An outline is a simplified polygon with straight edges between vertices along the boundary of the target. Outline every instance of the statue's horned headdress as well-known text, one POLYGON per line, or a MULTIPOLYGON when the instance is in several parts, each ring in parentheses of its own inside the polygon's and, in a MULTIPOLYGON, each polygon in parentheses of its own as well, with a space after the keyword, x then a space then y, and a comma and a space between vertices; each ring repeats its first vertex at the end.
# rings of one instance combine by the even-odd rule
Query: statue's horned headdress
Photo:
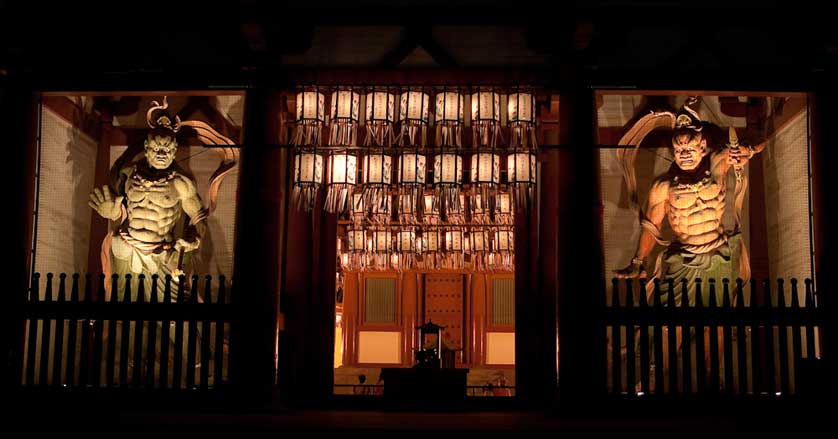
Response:
POLYGON ((703 129, 702 121, 697 111, 692 108, 692 105, 698 104, 698 97, 691 97, 686 100, 680 111, 676 116, 674 126, 675 129, 689 129, 699 133, 703 129))
POLYGON ((172 118, 167 110, 168 106, 167 97, 164 96, 162 105, 156 101, 151 102, 151 107, 147 112, 147 122, 150 128, 155 129, 164 129, 175 133, 180 129, 181 123, 179 116, 172 118))

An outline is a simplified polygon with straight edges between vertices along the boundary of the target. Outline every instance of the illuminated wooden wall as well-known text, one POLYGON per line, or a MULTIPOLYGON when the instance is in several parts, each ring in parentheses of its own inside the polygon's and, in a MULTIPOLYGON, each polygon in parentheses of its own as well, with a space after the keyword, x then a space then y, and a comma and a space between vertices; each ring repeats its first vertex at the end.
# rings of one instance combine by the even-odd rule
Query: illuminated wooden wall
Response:
POLYGON ((514 303, 495 304, 492 298, 509 296, 514 297, 514 273, 475 272, 466 270, 443 270, 427 271, 409 270, 402 272, 390 271, 372 272, 346 271, 344 276, 342 314, 341 319, 343 352, 342 365, 348 367, 392 367, 396 365, 408 367, 414 364, 414 350, 418 345, 418 333, 416 327, 429 320, 446 327, 450 346, 461 347, 463 352, 457 355, 457 367, 511 367, 514 363, 514 303), (387 299, 384 285, 392 285, 394 297, 387 299), (392 307, 395 311, 391 320, 384 317, 391 314, 383 308, 392 307), (493 291, 497 284, 510 291, 493 291), (380 301, 374 306, 369 300, 380 301))

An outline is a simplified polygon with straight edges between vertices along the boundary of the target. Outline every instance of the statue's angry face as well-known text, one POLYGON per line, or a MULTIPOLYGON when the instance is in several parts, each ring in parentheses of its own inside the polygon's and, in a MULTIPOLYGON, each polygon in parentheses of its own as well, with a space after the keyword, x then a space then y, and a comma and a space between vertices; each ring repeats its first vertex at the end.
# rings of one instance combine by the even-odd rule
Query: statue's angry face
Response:
POLYGON ((166 169, 173 163, 177 149, 177 144, 176 139, 172 136, 155 134, 149 136, 145 143, 145 153, 148 164, 155 169, 166 169))
POLYGON ((707 154, 707 145, 700 132, 689 130, 679 130, 672 136, 673 153, 674 159, 679 168, 689 171, 697 168, 701 162, 702 158, 707 154))

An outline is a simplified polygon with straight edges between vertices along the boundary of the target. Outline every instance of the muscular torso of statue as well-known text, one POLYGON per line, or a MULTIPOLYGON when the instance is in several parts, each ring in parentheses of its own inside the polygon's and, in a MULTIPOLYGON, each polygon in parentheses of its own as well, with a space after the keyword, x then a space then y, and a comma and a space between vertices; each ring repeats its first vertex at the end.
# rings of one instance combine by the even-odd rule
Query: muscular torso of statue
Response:
POLYGON ((699 246, 714 242, 723 234, 722 219, 724 214, 726 189, 724 182, 717 173, 712 170, 697 182, 689 183, 682 183, 677 176, 669 180, 666 207, 667 219, 679 242, 690 245, 699 246))
POLYGON ((125 184, 125 190, 127 201, 127 222, 128 232, 133 238, 145 242, 171 242, 173 238, 173 230, 181 216, 181 209, 179 205, 183 188, 179 192, 177 186, 184 186, 184 177, 174 172, 164 179, 155 181, 145 180, 135 170, 125 184))

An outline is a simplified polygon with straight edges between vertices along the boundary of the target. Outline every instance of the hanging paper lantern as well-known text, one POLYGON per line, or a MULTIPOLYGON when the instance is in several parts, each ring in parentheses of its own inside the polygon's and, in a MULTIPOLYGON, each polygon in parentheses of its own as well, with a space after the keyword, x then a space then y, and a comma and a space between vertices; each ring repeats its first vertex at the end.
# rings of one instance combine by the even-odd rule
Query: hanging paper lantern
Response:
POLYGON ((357 193, 353 193, 351 206, 350 211, 351 216, 354 223, 359 224, 363 223, 366 218, 368 211, 365 200, 362 194, 355 192, 357 193))
POLYGON ((434 183, 435 201, 440 204, 437 210, 446 211, 449 209, 460 210, 460 192, 462 184, 462 159, 459 155, 452 153, 443 153, 437 155, 434 160, 434 183))
POLYGON ((423 231, 423 235, 424 245, 425 251, 430 252, 438 252, 442 251, 442 244, 441 235, 437 228, 434 228, 423 231))
POLYGON ((344 146, 357 144, 357 134, 359 119, 360 94, 351 90, 338 90, 331 94, 330 131, 329 144, 344 146))
POLYGON ((401 230, 397 232, 398 264, 398 268, 412 268, 414 260, 414 255, 417 251, 416 246, 416 239, 415 232, 411 229, 406 230, 401 230))
POLYGON ((435 224, 439 222, 440 214, 438 207, 438 204, 434 195, 427 194, 423 196, 424 200, 424 215, 425 221, 431 224, 435 224))
POLYGON ((320 145, 322 128, 325 121, 325 95, 317 91, 302 91, 296 94, 296 109, 295 130, 292 139, 292 144, 300 146, 313 145, 320 145))
POLYGON ((404 253, 411 253, 416 250, 415 245, 415 232, 411 229, 406 230, 401 230, 397 232, 397 239, 398 251, 404 253))
POLYGON ((422 244, 423 260, 425 268, 432 269, 440 265, 442 257, 444 235, 441 234, 438 228, 434 227, 432 228, 424 229, 422 232, 422 244))
POLYGON ((493 153, 478 153, 472 155, 471 162, 471 181, 473 189, 473 194, 480 195, 477 206, 491 216, 494 209, 497 186, 500 182, 500 155, 493 153))
POLYGON ((399 203, 398 207, 400 211, 411 212, 415 220, 421 217, 424 201, 422 196, 426 177, 426 159, 424 155, 415 153, 403 153, 399 158, 398 180, 399 188, 399 203))
MULTIPOLYGON (((449 207, 444 214, 442 219, 448 222, 456 224, 461 224, 465 223, 467 219, 466 216, 466 198, 465 194, 461 193, 458 195, 459 201, 459 205, 449 206, 449 207)), ((438 200, 436 204, 439 204, 438 200)))
POLYGON ((508 121, 510 128, 510 141, 509 146, 512 148, 537 148, 537 143, 535 127, 536 123, 536 99, 532 93, 521 93, 508 94, 508 121))
POLYGON ((348 250, 355 253, 364 253, 366 250, 366 233, 364 229, 350 229, 347 234, 348 250))
POLYGON ((512 229, 507 227, 502 227, 495 233, 492 264, 495 268, 512 271, 514 267, 514 234, 512 229))
POLYGON ((421 215, 417 213, 416 206, 411 197, 411 195, 399 195, 398 197, 400 205, 398 212, 398 218, 401 223, 414 223, 419 221, 421 215))
POLYGON ((381 209, 387 206, 389 200, 392 174, 392 157, 384 154, 370 154, 364 157, 363 164, 363 174, 362 183, 364 184, 363 195, 368 206, 377 206, 381 209))
POLYGON ((464 264, 464 246, 463 231, 458 228, 456 229, 450 229, 445 232, 445 242, 446 248, 445 257, 449 268, 456 269, 463 268, 464 264))
POLYGON ((392 251, 392 239, 391 232, 386 229, 375 229, 372 233, 372 238, 369 242, 369 247, 368 251, 371 258, 372 264, 368 264, 368 268, 371 265, 376 268, 385 269, 389 266, 390 260, 389 255, 392 251))
POLYGON ((472 94, 471 100, 473 139, 473 146, 488 146, 494 148, 499 141, 502 141, 502 136, 500 128, 500 95, 492 91, 480 91, 472 94))
POLYGON ((462 230, 458 229, 453 229, 446 231, 446 251, 463 252, 463 234, 462 230))
POLYGON ((502 224, 513 224, 513 214, 511 197, 508 192, 501 192, 497 196, 496 222, 502 224))
POLYGON ((464 123, 464 96, 458 92, 453 92, 447 91, 437 94, 436 98, 435 115, 435 141, 437 146, 449 146, 462 147, 462 127, 464 123))
POLYGON ((352 197, 357 175, 357 157, 344 151, 333 154, 329 156, 329 166, 327 184, 327 196, 325 208, 328 212, 341 214, 347 209, 349 201, 352 197))
POLYGON ((365 140, 365 146, 378 146, 387 147, 391 146, 394 142, 395 137, 393 127, 395 120, 395 103, 396 95, 387 91, 381 90, 375 90, 366 94, 366 103, 365 122, 367 133, 365 140))
POLYGON ((319 154, 311 152, 298 152, 295 156, 295 166, 292 197, 295 208, 307 211, 313 209, 317 196, 317 192, 322 184, 323 174, 323 156, 319 154))
POLYGON ((495 250, 499 252, 510 252, 514 251, 514 234, 511 228, 505 227, 500 227, 496 233, 495 238, 495 250))
POLYGON ((474 269, 482 269, 486 264, 486 256, 490 251, 490 236, 489 232, 481 228, 473 228, 469 234, 470 249, 474 269))
POLYGON ((429 122, 429 113, 430 97, 427 93, 420 91, 408 91, 401 94, 400 102, 400 110, 399 119, 401 123, 401 130, 399 138, 400 144, 404 146, 426 146, 427 127, 429 122))
POLYGON ((347 233, 347 252, 346 261, 349 268, 354 269, 361 269, 364 265, 364 259, 363 255, 366 251, 366 233, 364 229, 360 228, 349 229, 347 233))
POLYGON ((488 252, 490 249, 490 238, 489 232, 481 228, 475 228, 470 231, 471 251, 474 252, 488 252))
POLYGON ((388 194, 384 199, 383 203, 379 204, 377 203, 372 205, 369 209, 369 218, 372 223, 381 224, 389 224, 392 213, 392 203, 391 198, 388 194))
POLYGON ((373 245, 372 252, 380 254, 388 253, 392 251, 392 239, 390 231, 385 229, 377 229, 373 232, 373 236, 372 245, 373 245))
POLYGON ((515 201, 517 205, 527 208, 531 206, 533 198, 533 194, 536 182, 536 157, 534 153, 526 152, 518 152, 507 155, 507 180, 513 189, 515 201))

